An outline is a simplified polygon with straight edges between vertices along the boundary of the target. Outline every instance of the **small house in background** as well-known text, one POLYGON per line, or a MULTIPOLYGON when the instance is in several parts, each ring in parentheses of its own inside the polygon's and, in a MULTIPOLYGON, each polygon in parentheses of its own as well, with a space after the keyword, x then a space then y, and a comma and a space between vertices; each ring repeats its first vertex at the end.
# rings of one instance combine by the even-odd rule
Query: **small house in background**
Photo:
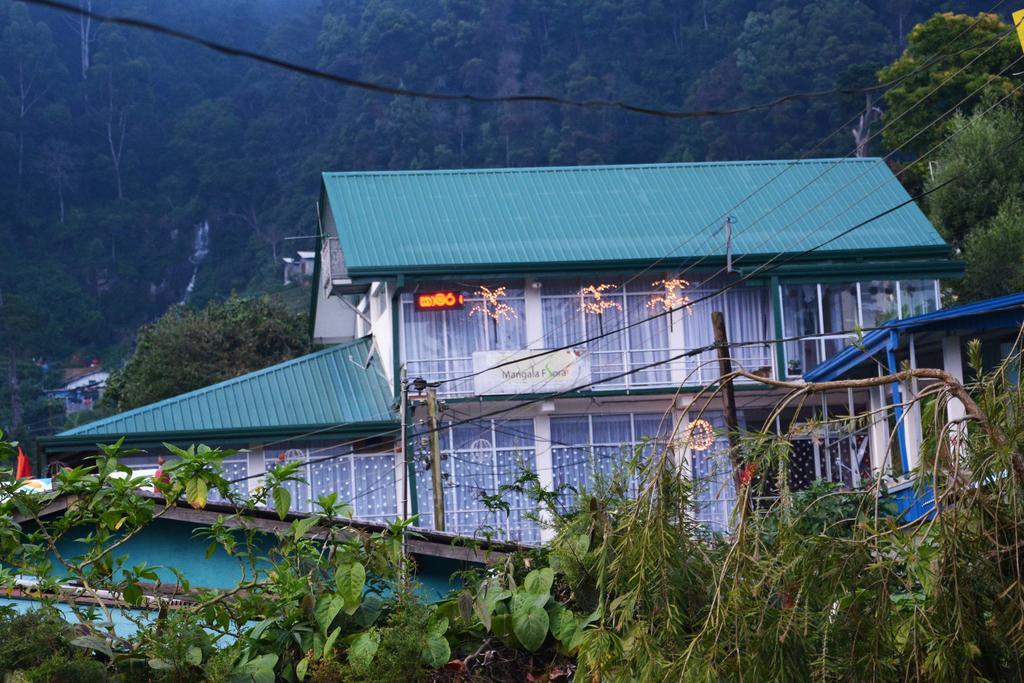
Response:
POLYGON ((88 366, 64 369, 63 382, 59 387, 47 391, 51 398, 62 400, 67 414, 71 414, 91 410, 102 396, 105 390, 110 373, 102 368, 98 360, 93 359, 88 366))
POLYGON ((315 263, 315 251, 297 251, 295 257, 283 257, 282 261, 284 265, 284 285, 296 283, 300 283, 312 277, 314 273, 315 263))

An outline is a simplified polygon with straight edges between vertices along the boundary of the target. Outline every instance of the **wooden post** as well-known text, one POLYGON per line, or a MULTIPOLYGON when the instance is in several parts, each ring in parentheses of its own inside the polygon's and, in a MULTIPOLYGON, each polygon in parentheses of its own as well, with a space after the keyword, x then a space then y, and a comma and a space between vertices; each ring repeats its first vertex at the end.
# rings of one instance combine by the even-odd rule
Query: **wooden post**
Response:
MULTIPOLYGON (((730 448, 730 456, 733 464, 734 474, 737 484, 737 493, 739 489, 739 464, 737 435, 738 431, 738 423, 733 382, 730 378, 722 381, 723 391, 724 416, 730 448)), ((717 350, 721 378, 728 377, 732 372, 732 365, 729 353, 728 340, 724 315, 721 311, 713 311, 711 317, 715 345, 717 350)))
POLYGON ((437 531, 445 531, 445 518, 442 480, 437 398, 435 386, 427 386, 427 398, 429 439, 431 455, 431 463, 434 527, 437 531))

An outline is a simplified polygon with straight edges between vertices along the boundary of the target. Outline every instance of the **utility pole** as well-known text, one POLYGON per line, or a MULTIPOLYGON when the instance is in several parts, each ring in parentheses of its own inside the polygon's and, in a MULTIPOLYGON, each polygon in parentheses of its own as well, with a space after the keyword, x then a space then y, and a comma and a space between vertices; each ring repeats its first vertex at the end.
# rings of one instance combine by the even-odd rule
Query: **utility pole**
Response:
POLYGON ((724 314, 718 310, 711 313, 711 319, 714 336, 714 341, 717 348, 720 376, 727 379, 722 379, 724 413, 731 458, 738 491, 739 477, 739 464, 737 435, 738 429, 738 423, 733 382, 730 376, 732 372, 732 363, 729 354, 728 340, 724 314))
POLYGON ((427 399, 429 438, 431 457, 431 468, 432 480, 434 528, 439 531, 445 531, 445 523, 444 500, 442 482, 439 425, 436 386, 428 385, 427 390, 427 399))
MULTIPOLYGON (((399 446, 400 460, 398 464, 404 473, 403 480, 401 508, 401 515, 403 520, 409 519, 409 470, 407 466, 408 458, 407 414, 408 398, 408 384, 406 376, 406 369, 403 364, 400 369, 400 442, 399 446)), ((406 584, 407 560, 408 555, 407 542, 407 535, 403 527, 402 538, 402 555, 400 565, 401 583, 406 584)), ((396 477, 399 470, 396 466, 396 477)))

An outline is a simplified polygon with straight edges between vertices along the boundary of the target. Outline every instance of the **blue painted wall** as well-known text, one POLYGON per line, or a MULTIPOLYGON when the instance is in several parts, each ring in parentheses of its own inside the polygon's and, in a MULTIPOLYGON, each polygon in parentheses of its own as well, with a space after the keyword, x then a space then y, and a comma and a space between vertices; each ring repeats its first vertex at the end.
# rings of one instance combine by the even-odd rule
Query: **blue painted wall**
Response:
POLYGON ((898 518, 904 523, 930 518, 935 513, 934 492, 930 486, 925 489, 923 493, 918 493, 912 484, 906 483, 890 488, 888 496, 896 504, 898 518))
MULTIPOLYGON (((205 557, 210 540, 195 535, 196 530, 205 528, 202 524, 162 519, 158 519, 118 549, 114 554, 126 556, 126 567, 144 564, 155 568, 163 583, 177 583, 176 575, 164 567, 174 567, 183 573, 193 588, 229 589, 244 578, 242 564, 237 557, 229 556, 219 545, 210 557, 205 557)), ((435 557, 417 556, 415 560, 417 582, 421 584, 420 593, 427 600, 441 599, 459 584, 451 584, 451 573, 478 565, 435 557)), ((81 545, 72 540, 76 535, 70 534, 59 546, 65 558, 72 558, 81 551, 81 545)), ((268 533, 262 539, 260 554, 265 556, 276 540, 268 533)))

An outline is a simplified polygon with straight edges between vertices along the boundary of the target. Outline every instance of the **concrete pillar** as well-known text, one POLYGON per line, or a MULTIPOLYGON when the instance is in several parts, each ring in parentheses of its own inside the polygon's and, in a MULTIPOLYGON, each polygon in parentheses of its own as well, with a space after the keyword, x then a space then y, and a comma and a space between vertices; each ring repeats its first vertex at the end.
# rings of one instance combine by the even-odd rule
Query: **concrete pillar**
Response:
POLYGON ((524 293, 525 315, 525 329, 528 349, 543 349, 543 317, 541 299, 541 283, 534 279, 526 279, 524 293))
MULTIPOLYGON (((535 449, 535 455, 536 469, 540 484, 546 491, 554 491, 553 465, 550 420, 548 415, 543 414, 534 417, 535 449)), ((541 533, 541 541, 546 542, 554 538, 554 530, 542 526, 541 533)), ((541 520, 545 523, 550 523, 550 515, 545 511, 541 511, 541 520)))
POLYGON ((247 476, 252 477, 247 480, 248 489, 251 493, 264 484, 265 464, 264 449, 258 446, 250 449, 247 453, 247 476))
MULTIPOLYGON (((907 457, 910 470, 916 468, 920 460, 920 446, 923 439, 920 404, 916 401, 907 409, 905 417, 905 425, 907 457)), ((909 383, 904 383, 901 389, 901 395, 906 400, 915 398, 918 394, 918 382, 916 378, 912 378, 909 383)), ((913 335, 909 335, 909 364, 912 369, 917 369, 915 340, 913 335)))
MULTIPOLYGON (((961 338, 957 336, 950 336, 942 338, 943 369, 962 383, 964 378, 961 348, 961 338)), ((951 398, 947 404, 947 419, 951 421, 963 418, 966 414, 964 406, 959 399, 951 398)))

